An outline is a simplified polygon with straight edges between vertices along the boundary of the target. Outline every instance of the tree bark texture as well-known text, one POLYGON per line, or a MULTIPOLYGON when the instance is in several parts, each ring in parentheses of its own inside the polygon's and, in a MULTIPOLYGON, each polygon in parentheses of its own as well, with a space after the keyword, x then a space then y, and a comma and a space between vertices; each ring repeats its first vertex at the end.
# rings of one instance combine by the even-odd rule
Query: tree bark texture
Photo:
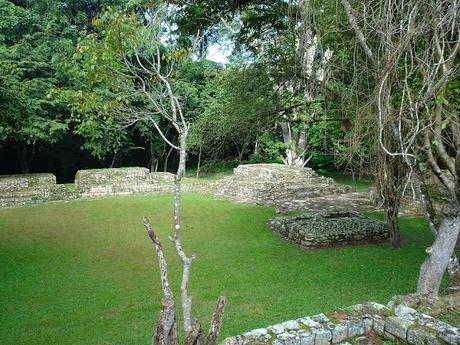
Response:
POLYGON ((443 210, 444 216, 439 227, 437 236, 432 246, 426 250, 428 255, 421 267, 418 283, 417 292, 419 294, 426 295, 432 297, 437 297, 439 292, 442 277, 449 263, 451 257, 454 251, 455 246, 460 230, 460 208, 456 200, 443 210))

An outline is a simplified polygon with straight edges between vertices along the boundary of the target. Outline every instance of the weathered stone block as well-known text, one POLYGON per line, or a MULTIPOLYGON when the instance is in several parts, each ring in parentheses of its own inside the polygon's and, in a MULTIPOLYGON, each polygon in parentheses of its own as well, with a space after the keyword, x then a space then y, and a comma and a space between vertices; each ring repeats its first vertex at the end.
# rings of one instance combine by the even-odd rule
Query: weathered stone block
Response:
POLYGON ((300 345, 314 345, 315 340, 315 336, 313 333, 309 332, 300 331, 299 333, 300 345))
POLYGON ((456 345, 460 344, 460 336, 456 334, 442 333, 443 334, 439 334, 439 338, 445 342, 450 345, 456 345))
POLYGON ((332 332, 328 329, 323 328, 315 331, 315 345, 327 345, 331 343, 332 339, 332 332))
POLYGON ((40 203, 51 201, 76 199, 77 195, 76 191, 69 184, 56 184, 56 177, 52 174, 29 174, 25 175, 14 175, 0 176, 0 207, 8 207, 40 203))
POLYGON ((418 312, 415 309, 408 307, 402 304, 395 306, 394 313, 395 315, 401 318, 404 318, 413 320, 414 319, 414 315, 418 312))
POLYGON ((363 320, 364 326, 364 330, 366 334, 370 333, 373 329, 373 319, 369 317, 364 317, 363 320))
POLYGON ((424 345, 425 343, 426 335, 424 331, 421 327, 414 327, 414 326, 409 328, 407 333, 407 337, 406 339, 409 344, 420 345, 424 345))
POLYGON ((409 327, 414 325, 415 324, 411 321, 393 316, 390 316, 385 319, 385 331, 388 332, 397 337, 404 340, 407 338, 407 332, 409 328, 409 327))
POLYGON ((373 316, 373 328, 376 333, 381 336, 383 336, 385 332, 385 322, 383 318, 379 316, 373 316))
POLYGON ((355 337, 365 334, 364 323, 362 320, 351 320, 347 322, 348 330, 348 337, 352 338, 355 337))
POLYGON ((342 342, 346 339, 348 338, 348 328, 346 324, 338 324, 331 330, 332 334, 332 343, 337 344, 342 342))
POLYGON ((152 178, 158 183, 163 183, 170 184, 174 183, 175 179, 175 174, 174 174, 167 172, 153 172, 155 173, 151 173, 152 178))
POLYGON ((318 328, 320 327, 320 323, 314 320, 310 317, 305 317, 296 320, 299 324, 301 328, 306 329, 318 328))
MULTIPOLYGON (((307 214, 293 217, 287 216, 281 216, 268 220, 267 225, 273 232, 288 240, 306 248, 327 246, 337 244, 356 243, 362 241, 373 241, 386 239, 388 236, 388 231, 386 223, 381 221, 369 218, 355 212, 340 213, 334 212, 333 213, 307 214)), ((361 312, 365 307, 361 305, 355 306, 356 312, 361 312), (360 308, 360 311, 356 308, 360 308)))
POLYGON ((78 192, 84 197, 95 197, 100 196, 151 193, 156 190, 156 185, 153 180, 148 169, 144 168, 133 167, 129 168, 97 169, 81 170, 77 172, 75 179, 75 184, 78 192))

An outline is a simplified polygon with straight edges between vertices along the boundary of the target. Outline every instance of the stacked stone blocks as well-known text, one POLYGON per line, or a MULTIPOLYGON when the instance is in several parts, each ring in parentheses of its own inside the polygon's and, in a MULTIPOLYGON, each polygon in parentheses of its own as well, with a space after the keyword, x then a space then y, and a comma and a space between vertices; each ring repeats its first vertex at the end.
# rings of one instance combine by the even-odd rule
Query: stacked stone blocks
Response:
POLYGON ((156 185, 148 169, 146 168, 117 168, 113 169, 97 169, 81 170, 77 172, 75 180, 76 189, 81 197, 92 197, 116 195, 139 194, 143 194, 154 193, 156 189, 156 185))
POLYGON ((209 194, 238 202, 265 205, 278 207, 284 209, 295 209, 306 202, 304 200, 331 195, 338 195, 351 192, 350 186, 342 186, 338 185, 330 178, 319 176, 310 168, 305 168, 275 164, 249 164, 247 165, 241 165, 234 169, 234 174, 215 182, 204 184, 197 184, 193 186, 187 186, 203 193, 209 194))
POLYGON ((363 242, 378 242, 386 240, 389 235, 387 225, 385 222, 369 218, 357 212, 331 212, 314 214, 309 212, 298 216, 281 216, 268 220, 267 224, 271 231, 285 239, 304 248, 311 248, 335 245, 340 245, 353 244, 363 242))
POLYGON ((360 304, 327 315, 321 314, 292 320, 265 328, 253 330, 238 336, 227 338, 220 345, 259 345, 263 344, 276 345, 318 345, 347 344, 366 344, 379 343, 376 339, 394 341, 398 343, 404 343, 416 345, 460 345, 460 329, 400 304, 393 309, 377 303, 371 302, 366 304, 360 304))
POLYGON ((47 173, 43 174, 13 175, 0 176, 0 207, 9 207, 48 202, 51 201, 62 201, 71 200, 79 198, 92 198, 106 196, 137 194, 155 194, 172 192, 174 179, 174 174, 168 173, 155 173, 151 174, 147 168, 115 168, 113 169, 99 169, 81 170, 76 173, 75 184, 57 184, 55 175, 47 173))
POLYGON ((76 198, 75 192, 67 185, 60 185, 56 184, 56 178, 53 174, 45 173, 43 174, 7 175, 5 176, 0 176, 0 206, 3 207, 24 205, 59 200, 76 198))

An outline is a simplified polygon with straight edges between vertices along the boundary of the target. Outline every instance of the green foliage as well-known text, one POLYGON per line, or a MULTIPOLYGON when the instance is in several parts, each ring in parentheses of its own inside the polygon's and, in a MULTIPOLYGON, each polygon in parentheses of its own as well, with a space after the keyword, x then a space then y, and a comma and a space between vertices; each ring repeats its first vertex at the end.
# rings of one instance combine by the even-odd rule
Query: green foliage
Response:
POLYGON ((274 116, 270 112, 274 107, 271 85, 264 72, 257 66, 243 69, 227 69, 217 74, 208 82, 206 93, 207 97, 204 101, 203 112, 193 124, 189 143, 193 147, 202 147, 208 159, 230 157, 236 150, 240 160, 251 149, 259 135, 263 133, 273 124, 274 116))
POLYGON ((72 29, 65 29, 67 24, 65 18, 61 17, 54 13, 55 7, 51 7, 48 20, 43 22, 44 14, 36 11, 34 7, 23 8, 15 5, 12 1, 0 0, 0 7, 0 142, 25 146, 34 146, 40 142, 54 143, 60 139, 62 134, 67 128, 61 106, 47 96, 52 89, 61 82, 57 65, 62 56, 61 52, 68 47, 72 29))
POLYGON ((69 79, 68 87, 54 90, 53 96, 68 107, 71 117, 71 121, 74 127, 73 132, 85 139, 82 148, 88 150, 102 161, 131 146, 131 132, 124 123, 120 121, 120 115, 131 102, 136 100, 130 94, 133 82, 131 78, 127 77, 127 72, 122 60, 122 55, 128 48, 129 44, 136 44, 138 24, 134 13, 126 14, 123 10, 113 7, 109 7, 99 16, 93 18, 91 22, 93 29, 90 33, 80 39, 75 50, 71 52, 62 67, 69 79))

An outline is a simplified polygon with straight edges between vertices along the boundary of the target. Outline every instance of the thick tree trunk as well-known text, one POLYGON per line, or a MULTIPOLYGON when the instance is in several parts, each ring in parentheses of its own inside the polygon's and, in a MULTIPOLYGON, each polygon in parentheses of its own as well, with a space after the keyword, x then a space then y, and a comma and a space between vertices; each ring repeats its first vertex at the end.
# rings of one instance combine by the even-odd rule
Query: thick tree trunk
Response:
POLYGON ((283 136, 283 141, 287 147, 285 155, 284 161, 286 165, 304 166, 305 159, 304 158, 308 140, 307 133, 306 129, 301 129, 300 132, 293 132, 291 127, 288 122, 280 123, 281 127, 283 136))
POLYGON ((387 207, 385 208, 385 212, 388 226, 389 230, 389 236, 390 244, 393 249, 400 249, 401 243, 401 239, 398 219, 399 205, 395 200, 391 202, 387 203, 387 207))
POLYGON ((454 202, 443 210, 443 218, 439 227, 437 236, 432 246, 426 250, 428 255, 421 267, 418 283, 417 292, 419 294, 426 295, 432 297, 437 297, 438 295, 442 277, 449 263, 449 261, 454 251, 455 246, 460 230, 460 208, 458 202, 454 202))

